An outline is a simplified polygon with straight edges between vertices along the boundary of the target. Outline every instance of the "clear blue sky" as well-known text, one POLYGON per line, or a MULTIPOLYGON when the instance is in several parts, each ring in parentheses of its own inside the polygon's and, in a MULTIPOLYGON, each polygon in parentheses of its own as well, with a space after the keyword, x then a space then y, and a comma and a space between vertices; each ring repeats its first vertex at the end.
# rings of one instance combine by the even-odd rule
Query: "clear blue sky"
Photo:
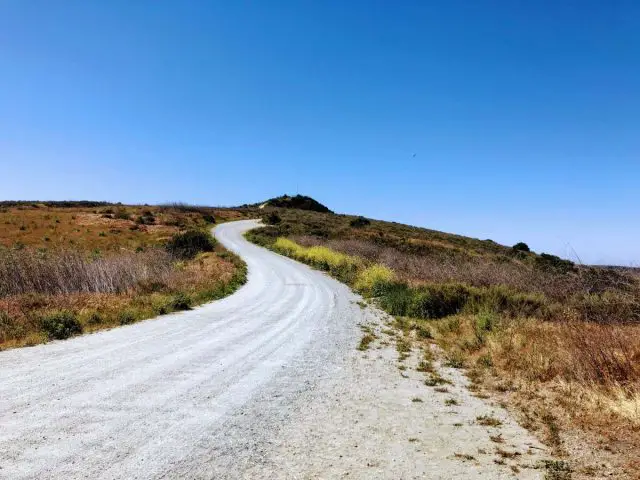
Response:
POLYGON ((298 191, 314 196, 334 210, 419 225, 511 244, 523 239, 535 249, 572 257, 571 245, 586 262, 640 263, 640 1, 343 1, 165 1, 3 0, 0 5, 0 199, 94 199, 146 203, 181 200, 195 203, 233 205, 298 191))

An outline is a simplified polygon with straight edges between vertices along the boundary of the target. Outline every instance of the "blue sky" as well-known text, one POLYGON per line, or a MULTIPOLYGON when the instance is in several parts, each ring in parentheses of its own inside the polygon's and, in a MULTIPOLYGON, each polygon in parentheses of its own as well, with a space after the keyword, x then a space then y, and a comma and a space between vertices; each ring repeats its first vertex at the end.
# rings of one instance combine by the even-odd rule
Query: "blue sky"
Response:
POLYGON ((0 3, 0 199, 94 199, 146 203, 170 201, 232 205, 297 191, 314 196, 334 210, 419 225, 510 244, 523 240, 536 250, 572 257, 574 249, 584 262, 640 264, 640 188, 640 2, 628 1, 358 1, 158 1, 6 0, 0 3))

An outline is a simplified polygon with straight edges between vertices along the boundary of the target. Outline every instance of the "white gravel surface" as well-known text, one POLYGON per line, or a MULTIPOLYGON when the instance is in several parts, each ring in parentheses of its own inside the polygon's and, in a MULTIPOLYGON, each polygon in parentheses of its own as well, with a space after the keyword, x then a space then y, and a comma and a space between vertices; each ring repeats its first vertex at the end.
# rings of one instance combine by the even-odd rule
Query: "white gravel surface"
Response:
POLYGON ((152 479, 373 478, 398 479, 421 478, 538 478, 542 471, 530 468, 538 460, 541 446, 506 416, 505 412, 470 395, 459 371, 442 371, 454 381, 450 394, 438 393, 423 384, 423 375, 410 369, 401 373, 393 345, 381 347, 379 341, 366 353, 355 350, 362 335, 359 324, 376 327, 386 320, 381 311, 357 306, 358 297, 345 286, 321 273, 249 243, 241 235, 257 224, 253 220, 218 225, 214 233, 225 246, 242 256, 249 266, 248 282, 234 295, 187 312, 173 314, 129 326, 39 346, 0 352, 0 479, 152 479), (499 447, 520 454, 501 465, 489 436, 500 432, 506 442, 499 447), (479 426, 474 418, 491 412, 505 421, 500 429, 479 426), (456 397, 460 406, 444 406, 445 398, 456 397))

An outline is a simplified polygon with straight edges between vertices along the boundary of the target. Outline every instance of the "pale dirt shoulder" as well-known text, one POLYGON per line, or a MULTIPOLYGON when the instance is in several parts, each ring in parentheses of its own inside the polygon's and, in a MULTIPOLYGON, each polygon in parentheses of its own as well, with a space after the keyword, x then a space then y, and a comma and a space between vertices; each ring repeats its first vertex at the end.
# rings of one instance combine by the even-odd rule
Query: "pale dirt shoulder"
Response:
POLYGON ((548 458, 544 446, 511 419, 505 410, 484 400, 474 397, 466 387, 468 381, 459 370, 438 366, 442 376, 451 381, 453 385, 446 385, 448 392, 440 392, 424 384, 425 375, 415 370, 418 363, 418 352, 414 351, 403 363, 407 368, 400 371, 395 342, 381 333, 389 319, 380 311, 368 307, 364 312, 365 323, 375 329, 378 338, 366 352, 358 351, 354 346, 347 356, 345 367, 330 379, 320 383, 307 404, 296 413, 278 433, 276 443, 261 465, 249 470, 263 478, 281 478, 432 479, 512 479, 532 479, 544 477, 543 461, 548 458), (502 424, 496 427, 481 426, 476 418, 483 415, 498 419, 502 424), (446 399, 454 399, 458 405, 445 405, 446 399))

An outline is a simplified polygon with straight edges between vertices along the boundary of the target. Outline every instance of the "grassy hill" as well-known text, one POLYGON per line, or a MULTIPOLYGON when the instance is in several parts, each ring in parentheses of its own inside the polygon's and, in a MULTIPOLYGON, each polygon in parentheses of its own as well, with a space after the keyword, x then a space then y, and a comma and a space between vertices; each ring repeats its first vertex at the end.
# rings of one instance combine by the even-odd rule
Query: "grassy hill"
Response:
MULTIPOLYGON (((597 457, 629 474, 617 478, 639 478, 640 464, 634 463, 640 448, 640 276, 638 270, 577 265, 553 255, 532 253, 525 244, 510 246, 432 230, 353 216, 273 208, 263 216, 267 226, 249 233, 250 240, 323 270, 346 283, 396 318, 393 337, 400 353, 417 347, 425 357, 422 366, 428 385, 443 388, 433 363, 433 343, 442 349, 445 364, 466 369, 475 393, 492 397, 508 406, 524 426, 534 431, 558 456, 573 457, 577 476, 603 470, 592 465, 597 457), (616 444, 615 450, 603 450, 603 445, 616 444), (592 455, 580 458, 586 447, 592 455)), ((360 347, 365 350, 373 339, 370 331, 366 331, 360 347)))

